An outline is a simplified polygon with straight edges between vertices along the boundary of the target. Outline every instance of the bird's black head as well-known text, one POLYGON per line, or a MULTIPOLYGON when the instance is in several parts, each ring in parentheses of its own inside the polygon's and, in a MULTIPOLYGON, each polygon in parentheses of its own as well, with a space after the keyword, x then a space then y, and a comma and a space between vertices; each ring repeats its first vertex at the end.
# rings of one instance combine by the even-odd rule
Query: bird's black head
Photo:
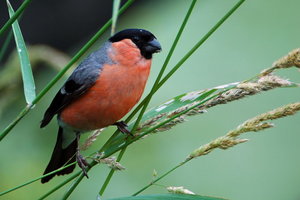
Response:
POLYGON ((117 33, 108 40, 111 42, 116 42, 120 41, 124 39, 131 39, 133 43, 135 43, 138 48, 140 49, 141 53, 146 59, 150 59, 152 58, 152 54, 161 51, 161 46, 154 35, 150 32, 146 30, 142 29, 126 29, 117 33))

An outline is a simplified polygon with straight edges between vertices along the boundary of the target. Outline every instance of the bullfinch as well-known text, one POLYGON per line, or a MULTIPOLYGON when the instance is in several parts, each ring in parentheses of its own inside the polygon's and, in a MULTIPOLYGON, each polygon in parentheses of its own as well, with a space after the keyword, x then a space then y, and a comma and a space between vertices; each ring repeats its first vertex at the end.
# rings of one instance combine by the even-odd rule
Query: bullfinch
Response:
MULTIPOLYGON (((89 131, 102 128, 111 125, 115 125, 122 132, 129 133, 127 126, 123 121, 119 121, 122 117, 128 113, 139 100, 143 92, 149 75, 153 54, 161 51, 161 45, 152 33, 143 29, 127 29, 114 34, 108 41, 104 43, 100 49, 92 53, 80 63, 57 93, 44 115, 40 127, 45 127, 56 114, 59 125, 57 139, 50 161, 44 172, 46 174, 66 165, 76 161, 86 175, 85 169, 87 166, 87 162, 80 154, 78 146, 80 134, 89 131)), ((74 169, 76 165, 72 165, 60 171, 40 179, 42 183, 46 183, 56 175, 62 175, 71 173, 74 169)))

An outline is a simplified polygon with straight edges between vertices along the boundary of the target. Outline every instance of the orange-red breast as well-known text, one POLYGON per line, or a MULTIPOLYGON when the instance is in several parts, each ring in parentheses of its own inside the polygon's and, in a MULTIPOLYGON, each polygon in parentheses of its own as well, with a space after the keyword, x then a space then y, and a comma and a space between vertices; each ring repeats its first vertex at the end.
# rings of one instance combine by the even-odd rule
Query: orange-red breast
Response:
MULTIPOLYGON (((128 132, 127 125, 123 122, 118 122, 124 115, 128 113, 139 100, 144 90, 149 75, 151 64, 152 54, 160 51, 161 47, 155 36, 148 31, 141 29, 127 29, 117 33, 113 36, 98 50, 90 54, 86 59, 81 62, 58 92, 47 110, 41 123, 41 127, 46 126, 57 113, 59 128, 56 144, 50 161, 44 173, 44 175, 76 160, 85 173, 86 162, 79 153, 78 146, 78 142, 80 134, 88 131, 102 128, 111 125, 115 125, 123 132, 128 132)), ((56 175, 62 175, 70 173, 74 170, 75 164, 65 169, 41 179, 42 184, 47 182, 56 175)))

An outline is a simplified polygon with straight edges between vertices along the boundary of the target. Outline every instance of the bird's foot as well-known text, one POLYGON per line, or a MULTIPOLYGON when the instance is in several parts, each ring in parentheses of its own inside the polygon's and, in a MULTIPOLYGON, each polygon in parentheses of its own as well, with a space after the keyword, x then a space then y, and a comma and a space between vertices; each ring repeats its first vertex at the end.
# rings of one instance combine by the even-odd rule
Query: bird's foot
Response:
POLYGON ((78 152, 77 151, 76 158, 77 162, 79 167, 81 168, 84 175, 85 176, 88 178, 89 178, 87 174, 86 167, 87 169, 88 163, 84 157, 78 152))
POLYGON ((112 125, 116 125, 119 130, 123 133, 128 135, 133 136, 133 135, 128 128, 128 126, 124 121, 120 121, 115 123, 112 125))

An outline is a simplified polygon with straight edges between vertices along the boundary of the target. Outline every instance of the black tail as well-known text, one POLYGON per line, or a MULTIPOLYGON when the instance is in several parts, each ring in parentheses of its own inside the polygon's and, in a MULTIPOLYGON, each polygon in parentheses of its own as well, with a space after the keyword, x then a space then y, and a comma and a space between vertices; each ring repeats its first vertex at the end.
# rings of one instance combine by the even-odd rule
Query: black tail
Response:
MULTIPOLYGON (((49 163, 43 174, 44 175, 57 169, 63 166, 71 163, 76 161, 77 142, 76 138, 68 147, 64 149, 62 148, 63 130, 61 127, 59 127, 57 139, 56 144, 54 149, 49 163)), ((72 165, 56 173, 50 175, 41 179, 41 183, 46 183, 56 175, 62 175, 71 173, 74 169, 76 165, 72 165)))

